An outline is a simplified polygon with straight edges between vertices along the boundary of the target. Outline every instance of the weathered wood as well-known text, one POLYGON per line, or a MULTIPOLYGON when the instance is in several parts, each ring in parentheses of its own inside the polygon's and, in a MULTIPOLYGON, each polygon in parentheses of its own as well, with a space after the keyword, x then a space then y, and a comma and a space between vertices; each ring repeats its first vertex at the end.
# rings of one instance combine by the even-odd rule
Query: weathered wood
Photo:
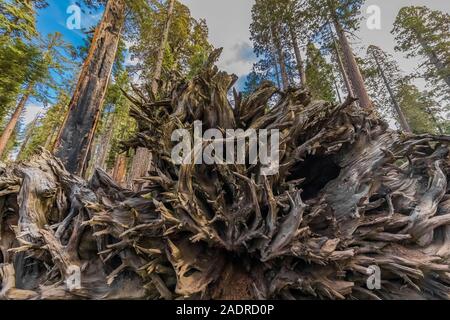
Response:
POLYGON ((68 173, 60 162, 44 150, 28 162, 15 164, 2 168, 0 176, 0 245, 2 256, 0 268, 1 299, 113 299, 125 297, 135 299, 213 298, 218 299, 450 299, 450 183, 449 136, 407 135, 391 130, 371 109, 360 109, 351 97, 340 105, 313 100, 306 89, 291 89, 282 93, 271 83, 265 82, 255 92, 244 98, 238 94, 233 108, 225 97, 236 78, 220 71, 212 65, 219 52, 215 52, 198 76, 188 81, 181 79, 165 100, 137 102, 131 113, 137 122, 139 133, 124 145, 133 148, 147 148, 153 152, 153 167, 139 193, 124 189, 104 172, 97 169, 89 183, 68 173), (263 165, 175 165, 169 157, 174 144, 170 138, 174 129, 191 128, 195 120, 203 120, 206 128, 280 129, 280 167, 277 175, 262 176, 263 165), (380 269, 381 287, 375 291, 367 288, 368 272, 375 267, 380 269), (70 285, 74 270, 80 270, 80 287, 70 285), (276 104, 267 107, 273 95, 279 95, 276 104))
POLYGON ((123 154, 119 154, 116 159, 114 168, 113 173, 113 177, 114 181, 120 185, 124 185, 125 181, 125 178, 127 170, 127 160, 125 155, 123 154))
POLYGON ((89 52, 78 80, 77 86, 69 106, 67 114, 55 145, 55 153, 63 162, 69 172, 82 175, 87 168, 91 146, 97 124, 117 51, 125 16, 125 0, 111 0, 107 2, 103 17, 96 29, 89 52))
POLYGON ((149 172, 152 166, 152 156, 151 151, 145 148, 141 147, 137 148, 134 156, 132 160, 131 166, 128 179, 128 187, 135 191, 140 191, 143 183, 139 180, 149 175, 149 172))

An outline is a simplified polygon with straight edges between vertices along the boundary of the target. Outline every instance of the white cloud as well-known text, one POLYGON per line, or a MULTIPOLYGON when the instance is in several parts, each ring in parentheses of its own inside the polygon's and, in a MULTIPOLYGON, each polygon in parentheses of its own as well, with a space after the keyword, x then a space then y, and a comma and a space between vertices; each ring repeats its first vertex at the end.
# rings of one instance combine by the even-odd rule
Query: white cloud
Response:
POLYGON ((43 106, 38 104, 31 104, 27 105, 24 111, 23 118, 23 122, 24 126, 26 126, 32 122, 38 114, 42 113, 46 112, 45 111, 43 106))
MULTIPOLYGON (((249 28, 251 21, 251 9, 255 0, 179 0, 190 8, 192 15, 196 18, 205 18, 210 31, 210 41, 216 47, 224 47, 224 51, 218 64, 220 68, 228 72, 243 76, 249 73, 256 58, 248 60, 237 58, 237 50, 243 46, 251 46, 249 28)), ((368 45, 372 44, 380 46, 384 50, 393 55, 406 74, 415 70, 421 61, 414 59, 407 59, 400 53, 394 51, 395 41, 391 32, 396 15, 401 7, 413 5, 425 5, 433 9, 450 12, 450 2, 446 0, 367 0, 361 12, 365 13, 368 6, 377 4, 381 10, 381 30, 369 30, 366 25, 366 14, 361 24, 361 28, 356 34, 357 38, 353 42, 356 53, 363 57, 368 45)), ((419 81, 418 85, 423 89, 424 83, 419 81)))
POLYGON ((246 76, 251 70, 256 58, 251 59, 239 57, 239 49, 251 47, 249 27, 251 22, 251 9, 255 0, 179 0, 189 7, 193 16, 198 19, 205 18, 209 29, 209 37, 210 41, 216 48, 223 47, 224 49, 218 65, 222 69, 230 73, 233 73, 239 76, 246 76))

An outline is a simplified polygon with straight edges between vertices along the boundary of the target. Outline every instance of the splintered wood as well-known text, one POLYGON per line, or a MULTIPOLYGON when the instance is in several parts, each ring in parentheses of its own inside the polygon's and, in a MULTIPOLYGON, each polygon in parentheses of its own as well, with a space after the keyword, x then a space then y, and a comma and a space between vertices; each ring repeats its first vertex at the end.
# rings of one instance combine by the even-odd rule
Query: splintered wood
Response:
POLYGON ((234 93, 234 107, 229 103, 227 93, 237 78, 220 71, 213 65, 220 51, 216 51, 197 77, 164 84, 169 94, 158 102, 147 98, 151 93, 136 92, 126 94, 135 105, 131 112, 139 127, 139 133, 123 146, 152 150, 152 164, 149 174, 139 179, 140 188, 133 191, 119 186, 103 171, 97 170, 89 181, 70 175, 56 158, 44 149, 27 162, 2 167, 0 179, 0 299, 174 299, 178 298, 213 299, 448 299, 450 295, 450 247, 449 136, 405 134, 393 131, 373 111, 359 109, 350 98, 342 106, 312 100, 307 90, 293 89, 281 92, 272 83, 264 83, 247 97, 234 93), (170 158, 172 147, 171 134, 176 129, 191 129, 195 120, 201 120, 206 128, 235 129, 280 129, 280 167, 277 175, 261 176, 262 165, 175 165, 170 158), (380 283, 369 283, 378 275, 380 283))

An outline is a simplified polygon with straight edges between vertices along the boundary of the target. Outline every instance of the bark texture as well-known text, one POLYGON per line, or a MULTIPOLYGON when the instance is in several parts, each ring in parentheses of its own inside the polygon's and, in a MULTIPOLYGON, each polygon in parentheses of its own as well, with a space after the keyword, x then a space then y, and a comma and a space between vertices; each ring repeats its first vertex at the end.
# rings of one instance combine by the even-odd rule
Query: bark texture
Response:
POLYGON ((272 83, 265 83, 245 99, 236 93, 234 109, 227 100, 227 91, 237 79, 212 66, 219 52, 215 52, 200 74, 189 81, 180 81, 163 101, 141 103, 129 95, 136 105, 131 112, 138 122, 139 134, 126 145, 151 149, 154 155, 154 168, 146 178, 148 184, 139 192, 123 189, 99 169, 88 183, 68 173, 60 162, 44 150, 30 161, 2 168, 0 179, 0 284, 0 299, 111 299, 120 298, 143 299, 206 298, 251 299, 415 299, 450 298, 450 239, 449 136, 407 135, 392 130, 370 109, 361 109, 350 99, 338 106, 324 101, 312 101, 307 90, 294 88, 281 93, 272 83), (170 160, 171 134, 176 128, 191 128, 194 120, 202 120, 205 128, 280 129, 280 169, 277 175, 264 177, 261 173, 264 165, 176 165, 170 160), (381 286, 377 291, 367 288, 368 271, 380 268, 381 286), (267 102, 275 95, 280 98, 269 108, 267 102))
POLYGON ((69 106, 67 115, 55 145, 55 153, 61 160, 69 172, 82 175, 87 168, 91 146, 97 124, 114 62, 119 42, 125 14, 125 0, 109 0, 106 6, 104 15, 95 32, 89 52, 79 77, 77 86, 69 106))
POLYGON ((339 41, 340 46, 342 49, 343 54, 345 63, 348 73, 349 78, 356 97, 358 98, 360 106, 364 108, 372 108, 372 103, 365 87, 364 80, 346 35, 340 23, 335 15, 333 15, 333 23, 335 27, 339 41))
POLYGON ((152 161, 152 154, 150 150, 145 148, 139 147, 136 151, 132 161, 129 175, 128 180, 128 187, 135 191, 140 191, 145 181, 142 181, 141 178, 146 177, 151 169, 152 161))

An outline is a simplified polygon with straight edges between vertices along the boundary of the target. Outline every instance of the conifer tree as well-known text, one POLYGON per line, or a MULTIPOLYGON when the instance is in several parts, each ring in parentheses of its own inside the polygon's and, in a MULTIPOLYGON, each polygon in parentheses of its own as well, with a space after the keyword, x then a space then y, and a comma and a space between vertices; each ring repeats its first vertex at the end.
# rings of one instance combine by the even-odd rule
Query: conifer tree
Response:
POLYGON ((336 99, 332 81, 332 66, 325 60, 320 51, 311 41, 307 46, 306 78, 307 78, 308 89, 311 91, 312 96, 316 99, 320 99, 330 101, 335 101, 336 99))
POLYGON ((416 76, 425 78, 436 95, 445 96, 448 102, 450 98, 450 14, 439 11, 430 9, 424 6, 411 6, 402 8, 398 14, 392 32, 395 35, 397 43, 396 50, 406 53, 408 57, 420 57, 425 62, 420 71, 416 76))

